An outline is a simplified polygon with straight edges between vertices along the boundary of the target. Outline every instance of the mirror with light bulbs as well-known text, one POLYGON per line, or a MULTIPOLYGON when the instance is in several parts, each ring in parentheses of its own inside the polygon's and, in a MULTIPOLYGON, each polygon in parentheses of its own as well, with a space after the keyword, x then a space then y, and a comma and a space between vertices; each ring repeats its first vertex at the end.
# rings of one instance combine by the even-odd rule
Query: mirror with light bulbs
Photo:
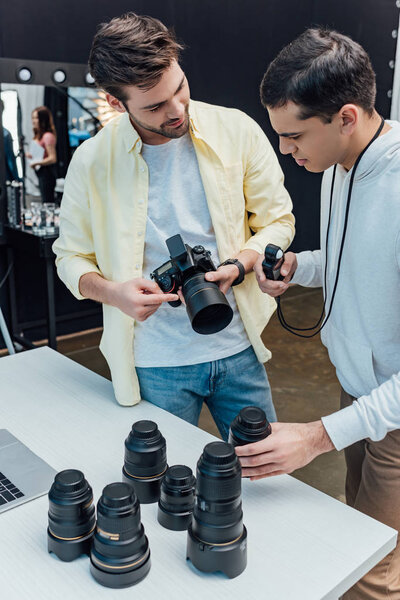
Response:
MULTIPOLYGON (((86 65, 17 60, 0 58, 0 125, 2 129, 0 156, 4 159, 0 171, 2 180, 0 202, 3 206, 1 222, 18 227, 24 227, 24 212, 28 211, 28 221, 32 218, 31 206, 35 206, 39 214, 43 204, 54 204, 56 209, 60 204, 63 192, 64 180, 70 159, 77 147, 87 139, 96 134, 115 113, 107 104, 104 93, 96 88, 86 65), (36 164, 50 155, 53 161, 46 170, 51 172, 51 184, 47 180, 43 186, 43 168, 36 164), (50 129, 47 122, 46 131, 53 131, 53 137, 43 135, 43 111, 41 107, 46 107, 50 116, 50 129), (54 150, 45 144, 46 140, 54 143, 54 150), (21 211, 15 207, 16 203, 21 205, 21 211), (38 126, 39 115, 42 121, 38 126)), ((27 227, 33 226, 30 220, 27 227)), ((50 227, 58 224, 53 222, 50 227)))

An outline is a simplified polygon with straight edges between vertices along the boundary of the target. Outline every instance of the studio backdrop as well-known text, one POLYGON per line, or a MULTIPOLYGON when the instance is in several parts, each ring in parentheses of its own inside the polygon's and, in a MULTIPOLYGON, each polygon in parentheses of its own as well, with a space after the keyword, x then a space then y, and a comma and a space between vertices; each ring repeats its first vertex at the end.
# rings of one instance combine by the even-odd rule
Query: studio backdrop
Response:
MULTIPOLYGON (((99 23, 128 11, 155 16, 174 28, 178 37, 186 46, 183 56, 183 66, 187 74, 193 98, 208 102, 241 109, 255 119, 265 131, 278 153, 278 140, 268 123, 268 117, 259 100, 259 84, 268 65, 282 47, 308 27, 318 25, 334 28, 360 42, 368 51, 377 74, 377 109, 385 118, 390 116, 399 16, 400 0, 272 0, 113 0, 50 0, 15 0, 11 2, 0 0, 0 57, 7 57, 76 63, 86 62, 93 36, 99 23)), ((296 251, 319 248, 319 192, 321 176, 309 173, 295 164, 292 158, 279 156, 285 176, 286 185, 292 197, 297 224, 297 234, 291 249, 296 251)), ((0 249, 0 282, 5 262, 0 249)))

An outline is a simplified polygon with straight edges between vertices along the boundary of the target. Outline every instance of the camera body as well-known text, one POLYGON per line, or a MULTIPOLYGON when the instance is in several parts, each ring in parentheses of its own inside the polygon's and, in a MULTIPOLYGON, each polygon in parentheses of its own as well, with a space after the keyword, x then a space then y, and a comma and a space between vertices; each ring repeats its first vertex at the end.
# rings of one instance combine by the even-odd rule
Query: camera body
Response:
POLYGON ((280 272, 280 268, 284 260, 284 254, 281 248, 273 244, 268 244, 265 249, 264 256, 264 260, 262 263, 263 270, 265 275, 267 279, 272 280, 283 280, 284 278, 280 272))
MULTIPOLYGON (((183 242, 182 235, 178 234, 166 240, 167 247, 170 254, 170 260, 166 262, 151 273, 150 276, 159 286, 164 293, 176 293, 186 280, 193 275, 199 273, 204 273, 217 270, 211 258, 211 252, 206 250, 202 245, 197 245, 192 248, 183 242)), ((181 300, 168 303, 175 307, 181 305, 181 300)))

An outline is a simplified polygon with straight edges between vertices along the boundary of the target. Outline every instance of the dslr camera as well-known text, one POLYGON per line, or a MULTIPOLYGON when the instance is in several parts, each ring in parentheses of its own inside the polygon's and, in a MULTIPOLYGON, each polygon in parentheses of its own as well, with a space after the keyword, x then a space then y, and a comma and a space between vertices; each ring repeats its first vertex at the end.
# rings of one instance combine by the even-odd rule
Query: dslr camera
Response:
MULTIPOLYGON (((201 334, 211 334, 222 330, 232 321, 233 311, 226 298, 216 283, 205 280, 205 273, 217 270, 211 258, 211 252, 206 250, 201 244, 191 247, 183 242, 181 235, 177 234, 167 239, 166 243, 171 259, 152 272, 150 276, 159 286, 164 293, 176 293, 181 288, 189 318, 194 331, 201 334)), ((180 306, 181 300, 168 303, 174 307, 180 306)))

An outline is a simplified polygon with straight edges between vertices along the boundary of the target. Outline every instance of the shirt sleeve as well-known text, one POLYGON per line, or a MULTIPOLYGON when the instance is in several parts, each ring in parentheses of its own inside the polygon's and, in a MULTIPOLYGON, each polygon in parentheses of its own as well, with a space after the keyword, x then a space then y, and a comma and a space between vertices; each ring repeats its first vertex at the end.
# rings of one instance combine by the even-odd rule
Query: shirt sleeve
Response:
POLYGON ((50 132, 45 132, 42 137, 42 142, 43 146, 49 145, 51 146, 55 146, 56 144, 56 138, 54 134, 50 132))
POLYGON ((292 213, 292 203, 289 195, 284 186, 284 176, 274 151, 268 139, 262 130, 254 121, 250 120, 252 141, 246 161, 244 180, 244 193, 248 215, 248 223, 254 235, 247 241, 242 249, 251 249, 263 254, 266 245, 271 242, 285 250, 290 244, 294 236, 294 227, 295 219, 292 213))
POLYGON ((373 390, 370 394, 362 396, 354 401, 352 405, 323 418, 322 421, 329 436, 336 449, 340 450, 356 442, 366 438, 376 441, 383 439, 387 433, 400 428, 400 374, 399 372, 373 390))
POLYGON ((56 256, 56 265, 58 274, 60 278, 71 292, 78 299, 84 299, 79 290, 79 281, 82 275, 91 272, 102 274, 96 262, 90 216, 89 193, 84 175, 84 168, 79 159, 79 152, 76 151, 70 164, 65 182, 64 192, 61 205, 60 220, 60 233, 52 248, 56 256))
MULTIPOLYGON (((400 428, 400 371, 366 395, 362 396, 353 402, 352 405, 322 418, 324 426, 336 449, 340 450, 362 439, 369 438, 375 441, 383 439, 387 433, 400 428)), ((396 252, 397 262, 400 269, 400 231, 396 243, 396 252)))
POLYGON ((291 283, 300 285, 306 287, 322 287, 323 283, 322 268, 322 257, 321 250, 317 250, 313 251, 306 251, 296 254, 297 261, 298 265, 293 277, 291 283))

